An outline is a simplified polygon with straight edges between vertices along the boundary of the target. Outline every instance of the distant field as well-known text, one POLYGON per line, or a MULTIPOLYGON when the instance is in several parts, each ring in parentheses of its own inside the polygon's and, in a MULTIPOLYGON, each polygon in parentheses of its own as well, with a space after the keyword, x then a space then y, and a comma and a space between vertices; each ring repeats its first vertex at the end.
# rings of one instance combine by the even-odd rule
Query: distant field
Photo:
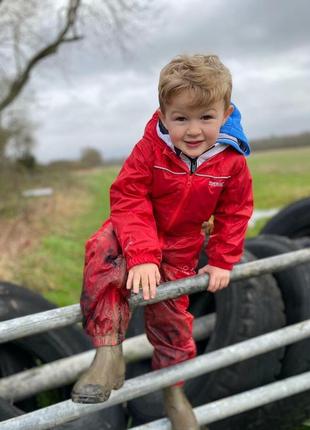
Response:
MULTIPOLYGON (((23 202, 19 197, 19 211, 15 221, 11 207, 9 225, 16 223, 15 229, 2 248, 2 261, 0 258, 0 277, 26 285, 30 288, 40 291, 49 299, 60 305, 76 303, 79 298, 82 275, 84 244, 86 239, 98 228, 109 212, 109 204, 108 189, 118 171, 118 167, 105 167, 105 168, 72 173, 62 182, 59 177, 49 177, 47 183, 40 177, 40 186, 55 185, 55 194, 52 198, 32 199, 23 202), (21 241, 25 235, 24 243, 14 250, 15 241, 21 241), (11 251, 10 255, 5 254, 9 243, 11 251), (23 226, 19 234, 18 226, 23 226)), ((255 206, 260 209, 281 207, 297 199, 310 195, 310 147, 285 150, 256 153, 248 159, 254 182, 255 206)), ((8 225, 6 219, 7 213, 3 207, 4 216, 0 217, 0 229, 5 229, 8 225)), ((249 236, 256 235, 265 221, 258 222, 254 229, 249 229, 249 236)), ((36 186, 35 177, 32 182, 28 177, 27 187, 36 186)))
POLYGON ((293 201, 306 196, 310 196, 310 143, 308 148, 301 148, 260 152, 254 153, 248 160, 251 171, 253 175, 256 207, 261 209, 282 206, 293 201))
MULTIPOLYGON (((42 293, 45 297, 59 305, 65 305, 76 303, 79 298, 83 264, 84 244, 87 237, 96 230, 103 220, 108 216, 109 208, 108 191, 111 183, 117 174, 118 168, 106 168, 98 170, 93 170, 70 173, 70 179, 66 178, 64 187, 56 180, 42 185, 41 181, 39 186, 54 185, 54 194, 51 198, 31 199, 24 202, 25 208, 24 212, 18 206, 18 215, 15 222, 11 218, 5 221, 0 219, 0 229, 7 225, 12 231, 11 237, 8 238, 9 252, 5 252, 7 247, 3 246, 0 255, 0 278, 19 283, 42 293), (28 229, 25 221, 28 217, 28 229), (16 241, 16 247, 12 246, 16 241)), ((35 182, 32 187, 36 186, 35 182)))

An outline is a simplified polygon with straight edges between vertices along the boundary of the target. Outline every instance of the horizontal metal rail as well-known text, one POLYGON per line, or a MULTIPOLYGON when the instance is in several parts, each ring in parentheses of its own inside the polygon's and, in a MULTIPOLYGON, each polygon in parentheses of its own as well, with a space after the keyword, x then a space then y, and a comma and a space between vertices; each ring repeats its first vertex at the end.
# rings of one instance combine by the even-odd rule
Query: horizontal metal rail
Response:
POLYGON ((44 332, 50 330, 66 326, 81 321, 82 317, 79 303, 77 304, 68 306, 47 311, 37 313, 0 322, 0 344, 20 338, 44 332))
MULTIPOLYGON (((81 314, 79 304, 69 306, 26 316, 6 321, 0 323, 0 343, 7 342, 19 338, 43 332, 52 329, 61 327, 72 324, 81 320, 81 314)), ((249 263, 241 264, 235 267, 231 275, 231 280, 235 281, 272 272, 280 271, 296 265, 310 261, 310 248, 308 248, 258 260, 249 263)), ((185 294, 190 294, 206 290, 209 277, 205 274, 161 284, 157 289, 156 297, 147 301, 143 299, 142 294, 133 295, 130 299, 130 304, 132 307, 145 305, 158 302, 170 298, 175 298, 185 294)))
MULTIPOLYGON (((310 319, 305 321, 238 343, 195 358, 167 368, 151 372, 126 381, 124 385, 120 390, 112 392, 110 399, 103 403, 95 405, 80 404, 74 403, 70 400, 65 401, 30 413, 25 415, 13 418, 0 423, 0 430, 45 430, 72 420, 92 412, 112 406, 149 393, 182 380, 186 380, 222 368, 258 355, 298 341, 310 336, 310 319)), ((300 378, 308 378, 307 372, 300 378)))
MULTIPOLYGON (((310 371, 296 376, 290 377, 280 381, 276 382, 235 395, 195 408, 194 411, 199 425, 209 424, 229 417, 267 404, 277 400, 280 400, 305 391, 310 390, 310 371)), ((170 420, 164 418, 144 425, 134 427, 132 430, 171 430, 170 420)))
MULTIPOLYGON (((90 366, 95 354, 95 350, 92 350, 62 359, 0 379, 0 397, 12 401, 17 401, 22 400, 36 393, 66 385, 74 382, 82 372, 90 366)), ((125 359, 127 363, 145 359, 151 357, 154 349, 147 339, 146 335, 145 334, 126 339, 123 343, 123 350, 125 359)), ((210 315, 198 318, 194 320, 193 334, 195 339, 198 341, 210 336, 213 330, 215 323, 215 313, 210 315)))

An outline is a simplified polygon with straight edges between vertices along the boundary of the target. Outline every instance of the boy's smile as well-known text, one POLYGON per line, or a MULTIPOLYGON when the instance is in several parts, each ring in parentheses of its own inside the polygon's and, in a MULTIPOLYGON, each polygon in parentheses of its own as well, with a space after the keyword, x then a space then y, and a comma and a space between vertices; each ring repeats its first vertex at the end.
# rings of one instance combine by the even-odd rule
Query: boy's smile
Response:
POLYGON ((173 97, 170 103, 165 108, 165 113, 159 111, 160 119, 169 133, 172 143, 185 154, 192 158, 196 158, 209 149, 214 146, 218 137, 220 128, 225 122, 234 109, 231 105, 225 112, 223 100, 215 102, 208 106, 200 106, 192 107, 192 98, 191 93, 185 92, 173 97))

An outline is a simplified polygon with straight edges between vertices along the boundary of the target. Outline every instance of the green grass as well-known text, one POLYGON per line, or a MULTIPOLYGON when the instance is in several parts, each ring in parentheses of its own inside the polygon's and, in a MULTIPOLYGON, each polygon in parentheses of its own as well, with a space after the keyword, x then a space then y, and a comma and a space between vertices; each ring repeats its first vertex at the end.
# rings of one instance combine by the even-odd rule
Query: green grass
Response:
POLYGON ((32 188, 40 188, 51 187, 55 190, 73 187, 76 178, 69 172, 59 168, 49 168, 41 166, 36 167, 33 171, 28 171, 22 168, 9 166, 8 168, 2 168, 3 166, 0 169, 0 219, 8 219, 13 218, 22 212, 24 212, 27 205, 31 204, 31 198, 27 201, 21 197, 22 191, 32 188))
MULTIPOLYGON (((280 208, 288 204, 301 198, 310 196, 310 148, 299 148, 295 149, 291 149, 275 151, 268 151, 255 153, 249 157, 248 162, 253 178, 254 198, 255 208, 260 209, 280 208)), ((257 235, 267 220, 259 220, 254 228, 250 228, 248 232, 248 236, 253 236, 257 235)))
POLYGON ((275 207, 280 207, 293 201, 305 196, 310 196, 310 148, 301 149, 294 149, 279 151, 269 151, 253 154, 248 161, 253 177, 255 200, 255 204, 257 208, 264 209, 275 207))
POLYGON ((117 168, 106 168, 99 171, 95 171, 78 176, 78 182, 83 196, 88 195, 88 204, 85 212, 76 217, 72 213, 72 218, 62 222, 60 226, 55 226, 51 233, 42 238, 39 247, 29 254, 21 258, 18 276, 18 281, 23 284, 42 293, 48 299, 60 306, 67 305, 78 302, 81 288, 85 240, 100 226, 109 213, 109 205, 108 190, 117 173, 117 168))

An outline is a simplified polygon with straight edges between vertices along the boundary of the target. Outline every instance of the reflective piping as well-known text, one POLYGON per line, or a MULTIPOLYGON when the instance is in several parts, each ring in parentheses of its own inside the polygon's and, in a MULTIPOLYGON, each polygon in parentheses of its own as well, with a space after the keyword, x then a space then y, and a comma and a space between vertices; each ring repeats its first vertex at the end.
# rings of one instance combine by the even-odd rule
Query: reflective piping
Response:
POLYGON ((159 169, 164 170, 177 175, 187 175, 187 172, 175 172, 171 170, 164 167, 159 166, 155 165, 152 167, 159 169))
POLYGON ((230 176, 217 176, 207 175, 196 173, 193 174, 195 175, 205 177, 217 179, 228 179, 232 177, 230 176))
POLYGON ((238 139, 235 137, 231 135, 225 133, 221 133, 220 131, 217 141, 223 139, 228 139, 238 144, 238 139))

